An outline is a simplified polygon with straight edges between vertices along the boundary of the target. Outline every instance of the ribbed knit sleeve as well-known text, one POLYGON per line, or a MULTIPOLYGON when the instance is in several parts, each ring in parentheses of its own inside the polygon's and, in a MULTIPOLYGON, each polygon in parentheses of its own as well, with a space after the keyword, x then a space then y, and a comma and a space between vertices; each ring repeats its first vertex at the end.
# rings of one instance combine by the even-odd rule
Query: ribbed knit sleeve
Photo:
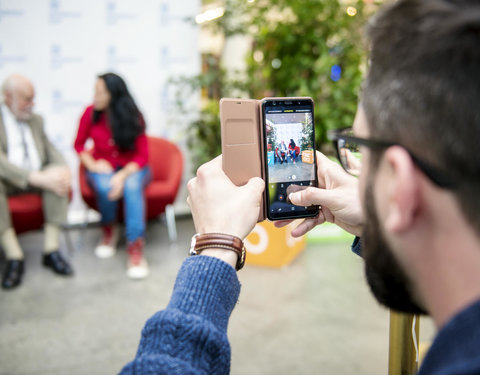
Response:
POLYGON ((237 302, 240 291, 240 286, 235 270, 228 264, 218 259, 205 256, 194 256, 186 259, 179 271, 170 301, 166 309, 157 313, 148 320, 143 330, 141 339, 135 359, 124 367, 120 374, 228 374, 230 370, 230 347, 227 336, 227 326, 230 315, 237 302))
POLYGON ((360 237, 355 237, 354 241, 351 246, 352 252, 353 252, 359 256, 362 257, 361 241, 360 237))

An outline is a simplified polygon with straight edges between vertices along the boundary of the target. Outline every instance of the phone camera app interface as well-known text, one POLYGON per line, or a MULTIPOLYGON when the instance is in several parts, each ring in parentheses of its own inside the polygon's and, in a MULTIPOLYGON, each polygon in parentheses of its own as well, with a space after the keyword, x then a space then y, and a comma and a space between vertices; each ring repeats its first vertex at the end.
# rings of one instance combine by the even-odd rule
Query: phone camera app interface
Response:
POLYGON ((316 172, 314 162, 314 133, 313 110, 310 100, 278 103, 267 103, 265 107, 265 134, 267 170, 268 176, 268 196, 269 216, 273 218, 293 217, 316 212, 317 207, 306 207, 293 205, 288 198, 290 193, 304 189, 310 186, 316 186, 316 172))

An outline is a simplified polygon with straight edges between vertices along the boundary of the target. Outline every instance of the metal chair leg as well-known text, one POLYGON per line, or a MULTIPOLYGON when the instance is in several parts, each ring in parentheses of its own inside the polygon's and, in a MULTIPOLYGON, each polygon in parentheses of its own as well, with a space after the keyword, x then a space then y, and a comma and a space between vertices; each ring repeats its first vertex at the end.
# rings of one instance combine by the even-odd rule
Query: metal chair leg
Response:
POLYGON ((165 214, 166 214, 167 227, 168 231, 169 239, 173 242, 177 240, 177 235, 175 218, 174 205, 170 204, 166 206, 165 214))

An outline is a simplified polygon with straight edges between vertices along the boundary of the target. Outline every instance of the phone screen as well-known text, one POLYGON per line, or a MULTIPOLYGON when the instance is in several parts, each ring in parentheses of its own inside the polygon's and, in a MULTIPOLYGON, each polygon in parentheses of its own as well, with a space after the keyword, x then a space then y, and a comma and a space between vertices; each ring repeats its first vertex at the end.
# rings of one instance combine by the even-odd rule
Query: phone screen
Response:
POLYGON ((318 186, 315 149, 315 134, 313 101, 309 98, 283 98, 275 99, 264 99, 262 104, 264 151, 264 157, 266 169, 265 174, 267 201, 267 216, 270 220, 289 219, 317 216, 318 212, 318 206, 296 206, 289 201, 288 197, 291 192, 302 190, 310 186, 318 186))

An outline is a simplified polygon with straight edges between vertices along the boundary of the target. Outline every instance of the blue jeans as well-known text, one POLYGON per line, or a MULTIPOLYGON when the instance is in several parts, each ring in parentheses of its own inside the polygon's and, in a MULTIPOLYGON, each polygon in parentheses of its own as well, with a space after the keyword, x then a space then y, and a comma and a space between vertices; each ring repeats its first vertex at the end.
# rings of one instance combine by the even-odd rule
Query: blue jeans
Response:
POLYGON ((290 155, 292 159, 292 161, 296 161, 295 160, 297 156, 296 151, 294 150, 290 150, 290 155))
MULTIPOLYGON (((132 242, 139 238, 143 238, 145 231, 145 210, 144 189, 151 180, 151 168, 147 166, 131 174, 126 178, 123 190, 124 212, 126 231, 126 237, 129 242, 132 242)), ((95 173, 87 171, 87 178, 90 185, 96 194, 98 208, 101 214, 101 218, 102 225, 109 225, 115 222, 117 217, 117 213, 118 201, 112 201, 108 199, 108 195, 110 188, 110 180, 114 173, 95 173)))

